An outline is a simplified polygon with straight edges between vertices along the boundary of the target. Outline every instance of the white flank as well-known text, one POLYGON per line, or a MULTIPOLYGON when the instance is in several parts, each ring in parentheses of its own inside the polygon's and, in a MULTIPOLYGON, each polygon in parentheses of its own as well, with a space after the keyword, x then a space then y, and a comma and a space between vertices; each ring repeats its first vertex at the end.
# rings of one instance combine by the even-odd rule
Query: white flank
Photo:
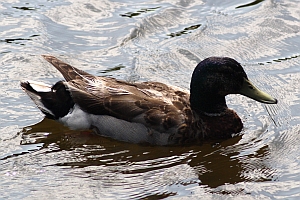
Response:
POLYGON ((77 104, 75 104, 68 114, 61 118, 59 118, 59 121, 70 128, 70 129, 77 130, 89 129, 91 126, 91 119, 90 117, 91 115, 82 110, 77 104))
POLYGON ((166 133, 161 133, 152 129, 148 128, 144 125, 140 123, 130 122, 106 115, 91 115, 92 125, 98 128, 98 134, 106 136, 118 140, 133 143, 148 143, 158 145, 165 145, 169 143, 168 139, 170 134, 166 133))
POLYGON ((138 123, 130 122, 106 115, 96 115, 87 113, 80 108, 76 103, 72 110, 65 116, 58 120, 66 126, 67 126, 71 129, 76 130, 82 130, 86 129, 97 128, 97 133, 101 135, 109 137, 117 140, 124 141, 132 143, 149 143, 159 145, 164 145, 168 144, 169 134, 165 133, 160 133, 154 130, 148 128, 142 124, 138 123))

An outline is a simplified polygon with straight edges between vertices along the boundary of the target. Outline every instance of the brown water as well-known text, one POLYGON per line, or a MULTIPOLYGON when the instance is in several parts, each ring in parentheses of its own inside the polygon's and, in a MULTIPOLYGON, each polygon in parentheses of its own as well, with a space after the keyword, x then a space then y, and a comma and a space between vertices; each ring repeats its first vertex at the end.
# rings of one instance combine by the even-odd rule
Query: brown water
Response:
POLYGON ((182 0, 154 1, 80 0, 60 1, 50 0, 27 1, 10 0, 0 3, 0 55, 1 59, 0 92, 0 199, 23 199, 158 199, 162 198, 179 199, 245 199, 300 199, 300 139, 298 122, 300 122, 300 50, 300 20, 299 4, 298 0, 226 1, 198 1, 182 0), (200 146, 170 147, 158 147, 124 143, 85 132, 76 132, 45 118, 20 88, 19 80, 29 79, 53 84, 62 79, 61 75, 41 58, 40 54, 51 54, 88 72, 97 75, 109 76, 128 81, 140 81, 153 80, 188 88, 192 70, 199 61, 209 56, 230 56, 242 63, 251 80, 280 100, 278 105, 266 106, 241 96, 232 95, 227 98, 228 105, 238 112, 244 123, 245 127, 241 135, 219 143, 207 143, 200 146))

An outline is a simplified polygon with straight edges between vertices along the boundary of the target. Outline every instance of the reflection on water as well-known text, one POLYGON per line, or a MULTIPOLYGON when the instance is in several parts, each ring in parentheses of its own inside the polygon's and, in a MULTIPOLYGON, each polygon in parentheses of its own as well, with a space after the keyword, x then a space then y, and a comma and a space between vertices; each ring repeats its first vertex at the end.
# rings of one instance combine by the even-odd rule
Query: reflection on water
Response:
MULTIPOLYGON (((149 196, 155 198, 171 196, 177 194, 176 187, 180 186, 180 190, 185 191, 184 187, 196 186, 202 187, 213 193, 223 193, 216 187, 226 184, 234 184, 245 181, 261 181, 272 180, 274 174, 273 170, 264 165, 262 161, 265 157, 268 151, 268 147, 264 146, 260 148, 248 155, 239 156, 242 146, 238 144, 242 136, 238 136, 220 143, 206 143, 201 146, 168 147, 152 146, 146 146, 115 141, 111 139, 96 135, 91 132, 85 131, 72 131, 58 123, 51 120, 45 119, 37 124, 23 129, 22 134, 21 146, 32 147, 26 152, 33 154, 39 161, 44 169, 53 166, 63 167, 65 169, 75 169, 74 171, 67 170, 65 176, 72 176, 100 181, 103 188, 110 188, 105 195, 109 196, 113 195, 121 197, 143 198, 149 196), (110 192, 118 190, 118 194, 113 194, 110 192)), ((15 159, 19 156, 23 156, 23 162, 26 163, 30 159, 34 159, 30 156, 28 157, 18 154, 1 159, 4 160, 15 159)), ((231 191, 234 193, 245 193, 242 191, 231 191)))
POLYGON ((245 198, 250 199, 299 198, 300 190, 299 138, 300 108, 300 62, 299 51, 300 33, 298 1, 293 0, 281 1, 221 1, 217 0, 209 1, 151 1, 143 0, 123 2, 118 0, 88 1, 53 1, 41 0, 37 2, 30 0, 26 2, 9 0, 0 3, 1 30, 0 34, 1 56, 0 91, 0 190, 2 198, 23 199, 60 199, 64 198, 81 199, 128 199, 189 198, 196 199, 203 197, 211 199, 219 198, 245 198), (241 134, 229 140, 216 142, 208 142, 200 146, 165 147, 147 146, 120 142, 88 132, 72 131, 58 123, 45 119, 38 123, 44 117, 20 88, 19 81, 27 79, 49 83, 54 83, 62 79, 58 72, 43 61, 39 54, 52 54, 92 74, 109 76, 128 81, 159 81, 188 89, 192 71, 198 62, 207 56, 230 56, 241 62, 250 78, 257 85, 279 100, 279 104, 274 106, 262 106, 242 96, 234 95, 227 97, 228 106, 236 111, 242 119, 245 127, 241 134))

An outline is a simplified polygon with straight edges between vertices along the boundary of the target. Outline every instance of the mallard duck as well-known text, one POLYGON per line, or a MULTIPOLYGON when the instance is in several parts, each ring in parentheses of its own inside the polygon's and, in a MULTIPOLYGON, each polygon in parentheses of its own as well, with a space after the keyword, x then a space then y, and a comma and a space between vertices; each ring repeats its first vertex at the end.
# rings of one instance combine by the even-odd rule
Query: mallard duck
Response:
POLYGON ((243 127, 242 121, 236 113, 227 107, 225 97, 229 94, 241 94, 262 103, 271 104, 276 104, 277 100, 266 93, 260 90, 251 83, 241 65, 232 58, 224 57, 209 57, 200 62, 196 67, 192 75, 190 86, 190 93, 183 89, 157 82, 150 82, 130 83, 112 78, 95 76, 74 67, 52 56, 43 55, 44 59, 51 63, 64 77, 66 81, 60 81, 52 86, 43 83, 32 81, 21 82, 21 86, 45 116, 51 119, 57 120, 71 129, 81 130, 90 129, 101 135, 128 142, 137 143, 149 143, 153 145, 169 145, 193 143, 201 143, 206 140, 226 139, 241 131, 243 127))

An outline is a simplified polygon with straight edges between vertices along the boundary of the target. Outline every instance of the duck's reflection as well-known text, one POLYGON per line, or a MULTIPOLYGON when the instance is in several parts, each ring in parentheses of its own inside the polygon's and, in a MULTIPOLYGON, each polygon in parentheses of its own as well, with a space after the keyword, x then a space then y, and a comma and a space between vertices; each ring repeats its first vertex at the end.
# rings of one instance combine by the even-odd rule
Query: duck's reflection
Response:
POLYGON ((47 148, 51 149, 54 143, 57 146, 56 151, 77 151, 72 162, 62 162, 59 160, 55 160, 56 165, 63 166, 69 166, 83 168, 93 166, 109 167, 116 172, 129 175, 144 174, 148 174, 159 172, 162 176, 165 182, 159 184, 168 184, 177 183, 188 184, 192 182, 210 188, 215 188, 222 185, 239 183, 246 181, 264 181, 272 179, 272 173, 261 161, 268 151, 267 147, 260 148, 255 154, 242 156, 238 156, 240 147, 237 144, 241 138, 241 135, 218 143, 205 143, 200 146, 178 146, 170 147, 133 144, 117 141, 97 135, 88 131, 72 131, 58 123, 51 120, 45 119, 37 124, 24 129, 23 138, 21 142, 22 145, 43 143, 43 148, 47 148), (262 173, 259 177, 250 175, 258 171, 262 173), (256 162, 249 164, 249 162, 254 157, 256 162), (80 155, 80 160, 76 161, 76 156, 80 155))

